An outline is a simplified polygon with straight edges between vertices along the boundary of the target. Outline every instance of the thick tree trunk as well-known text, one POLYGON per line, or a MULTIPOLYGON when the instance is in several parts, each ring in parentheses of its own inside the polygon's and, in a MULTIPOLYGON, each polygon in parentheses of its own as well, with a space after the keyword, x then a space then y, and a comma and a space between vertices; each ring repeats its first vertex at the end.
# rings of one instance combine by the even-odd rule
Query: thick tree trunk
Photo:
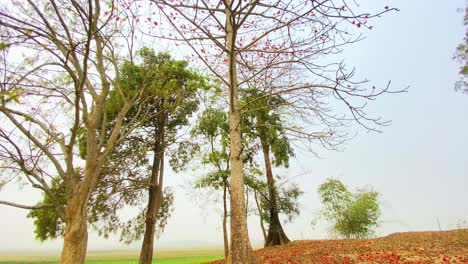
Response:
POLYGON ((155 231, 157 216, 162 203, 163 195, 162 193, 164 157, 164 136, 165 116, 162 112, 158 118, 157 131, 155 137, 155 143, 153 163, 149 189, 148 190, 149 194, 148 201, 145 224, 145 230, 139 261, 140 264, 152 264, 154 244, 155 231))
POLYGON ((96 133, 90 128, 88 132, 87 153, 87 157, 85 169, 85 174, 82 180, 78 182, 79 176, 71 173, 66 179, 67 189, 67 201, 65 211, 65 225, 64 240, 60 260, 60 264, 84 264, 86 256, 88 238, 87 225, 87 206, 91 193, 95 190, 100 170, 100 165, 102 161, 98 155, 97 141, 95 137, 96 133))
POLYGON ((243 164, 240 131, 240 120, 239 111, 234 111, 230 110, 230 124, 231 138, 230 143, 231 155, 230 159, 231 177, 231 190, 230 194, 231 216, 231 243, 230 258, 228 258, 228 263, 243 264, 255 263, 252 249, 249 241, 245 211, 244 191, 243 170, 243 164))
POLYGON ((223 194, 223 232, 224 250, 224 254, 225 258, 227 258, 229 254, 229 244, 227 230, 227 181, 226 183, 224 179, 223 194))
POLYGON ((66 224, 63 246, 60 259, 60 264, 84 264, 86 255, 88 235, 87 230, 87 212, 86 207, 87 201, 82 201, 83 194, 78 194, 70 199, 65 210, 66 224))
POLYGON ((231 12, 230 1, 228 0, 226 7, 226 22, 228 57, 229 93, 229 117, 230 139, 230 157, 231 179, 230 191, 231 221, 231 250, 226 262, 237 264, 248 264, 256 262, 249 239, 245 212, 243 168, 242 148, 240 124, 240 112, 238 106, 238 87, 236 65, 236 53, 235 46, 236 34, 234 25, 236 17, 231 12))
POLYGON ((265 242, 265 247, 269 246, 280 245, 285 244, 291 242, 285 233, 279 220, 278 213, 277 197, 276 192, 275 184, 272 171, 270 155, 269 145, 261 134, 261 141, 264 158, 267 180, 267 184, 269 192, 269 203, 270 217, 270 221, 267 238, 265 242))

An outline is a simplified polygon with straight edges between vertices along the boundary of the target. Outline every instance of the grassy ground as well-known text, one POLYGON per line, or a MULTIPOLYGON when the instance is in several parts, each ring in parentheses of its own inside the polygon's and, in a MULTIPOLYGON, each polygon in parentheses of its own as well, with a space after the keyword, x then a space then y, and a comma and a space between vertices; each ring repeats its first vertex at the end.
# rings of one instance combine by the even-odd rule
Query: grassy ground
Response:
MULTIPOLYGON (((373 239, 314 240, 295 241, 286 245, 266 248, 254 251, 260 264, 353 264, 357 263, 404 264, 468 264, 468 228, 459 230, 434 232, 413 232, 392 234, 386 237, 373 239)), ((158 251, 154 254, 159 258, 153 262, 157 264, 177 264, 200 263, 222 259, 223 251, 218 249, 188 249, 184 250, 174 250, 158 251)), ((137 264, 138 252, 110 251, 100 251, 98 252, 89 252, 87 256, 87 264, 137 264)), ((56 255, 13 255, 0 254, 0 264, 47 264, 58 263, 56 255)), ((223 261, 216 261, 212 264, 221 264, 223 261)))
MULTIPOLYGON (((159 264, 180 264, 199 263, 203 263, 215 260, 222 258, 222 256, 212 257, 202 257, 184 258, 162 259, 156 260, 152 263, 159 264)), ((131 260, 117 261, 109 260, 107 261, 87 261, 86 264, 138 264, 138 260, 131 260)), ((19 261, 8 261, 4 262, 0 262, 2 264, 57 264, 57 261, 19 261)))
MULTIPOLYGON (((181 249, 179 250, 158 250, 155 254, 156 258, 152 263, 161 264, 181 264, 202 263, 223 258, 223 251, 218 249, 181 249)), ((133 251, 95 251, 87 253, 87 264, 138 264, 138 256, 139 252, 133 251)), ((23 253, 0 253, 0 264, 54 264, 58 263, 58 255, 51 253, 42 253, 27 252, 23 253)))

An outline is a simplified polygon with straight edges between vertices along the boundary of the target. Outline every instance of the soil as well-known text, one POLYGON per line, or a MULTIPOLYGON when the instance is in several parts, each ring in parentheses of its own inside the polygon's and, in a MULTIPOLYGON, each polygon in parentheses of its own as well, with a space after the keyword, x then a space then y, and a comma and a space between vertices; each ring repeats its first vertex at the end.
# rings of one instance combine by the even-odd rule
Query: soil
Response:
MULTIPOLYGON (((459 230, 445 231, 417 232, 397 233, 381 238, 369 239, 312 240, 306 240, 294 241, 286 245, 265 248, 255 251, 255 255, 259 263, 265 264, 300 263, 346 264, 357 263, 379 263, 402 264, 429 264, 468 263, 468 229, 457 229, 459 230)), ((225 262, 221 260, 210 263, 213 264, 220 264, 225 262)))

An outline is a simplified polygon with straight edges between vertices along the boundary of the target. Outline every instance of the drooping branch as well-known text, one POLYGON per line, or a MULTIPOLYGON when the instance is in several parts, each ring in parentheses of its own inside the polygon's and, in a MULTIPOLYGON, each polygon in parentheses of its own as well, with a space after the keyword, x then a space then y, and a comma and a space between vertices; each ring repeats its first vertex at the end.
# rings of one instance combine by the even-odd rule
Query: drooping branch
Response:
POLYGON ((23 209, 33 210, 38 209, 45 209, 52 208, 55 206, 51 204, 47 204, 29 205, 25 205, 11 202, 0 200, 0 204, 2 204, 6 205, 23 209))

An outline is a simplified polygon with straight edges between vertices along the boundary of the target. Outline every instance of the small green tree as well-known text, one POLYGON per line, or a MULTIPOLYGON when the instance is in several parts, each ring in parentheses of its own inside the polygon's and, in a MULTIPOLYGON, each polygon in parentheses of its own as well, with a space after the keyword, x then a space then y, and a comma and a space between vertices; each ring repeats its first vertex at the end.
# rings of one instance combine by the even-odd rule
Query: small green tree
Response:
MULTIPOLYGON (((267 180, 262 179, 264 172, 257 168, 257 172, 245 176, 245 183, 248 188, 252 190, 254 197, 255 205, 260 222, 260 225, 264 239, 265 245, 268 245, 268 241, 269 239, 267 230, 265 228, 265 223, 269 225, 270 230, 272 225, 271 210, 270 187, 267 180)), ((299 199, 304 193, 298 185, 294 183, 288 183, 288 181, 283 181, 281 184, 275 183, 274 191, 276 203, 276 208, 277 214, 281 214, 284 218, 284 223, 290 222, 300 214, 300 208, 299 199)), ((282 180, 282 177, 276 176, 276 181, 282 180)))
POLYGON ((339 180, 331 178, 329 179, 319 187, 319 194, 325 207, 322 214, 325 218, 333 223, 331 230, 339 236, 347 238, 363 238, 373 236, 376 227, 379 225, 379 219, 381 214, 379 202, 379 193, 366 189, 361 189, 354 193, 350 192, 346 186, 339 180))
POLYGON ((267 238, 265 240, 265 246, 271 246, 285 244, 290 242, 282 226, 278 215, 280 211, 280 203, 274 178, 272 166, 289 166, 289 158, 294 155, 293 150, 289 142, 285 129, 286 123, 282 107, 286 104, 285 100, 279 96, 274 96, 264 92, 254 89, 249 89, 244 92, 241 100, 243 117, 242 124, 245 127, 243 137, 249 137, 252 142, 259 141, 259 148, 262 150, 268 194, 268 208, 269 214, 267 218, 269 225, 267 238))
POLYGON ((229 138, 228 140, 229 129, 227 115, 222 109, 214 108, 207 108, 201 115, 198 120, 198 124, 192 129, 191 135, 194 140, 196 139, 203 144, 208 147, 203 149, 204 153, 201 162, 204 167, 208 169, 208 173, 196 181, 194 187, 198 189, 203 188, 210 188, 223 191, 223 231, 224 253, 227 258, 229 251, 229 246, 227 230, 228 208, 229 180, 228 182, 229 172, 229 138))

